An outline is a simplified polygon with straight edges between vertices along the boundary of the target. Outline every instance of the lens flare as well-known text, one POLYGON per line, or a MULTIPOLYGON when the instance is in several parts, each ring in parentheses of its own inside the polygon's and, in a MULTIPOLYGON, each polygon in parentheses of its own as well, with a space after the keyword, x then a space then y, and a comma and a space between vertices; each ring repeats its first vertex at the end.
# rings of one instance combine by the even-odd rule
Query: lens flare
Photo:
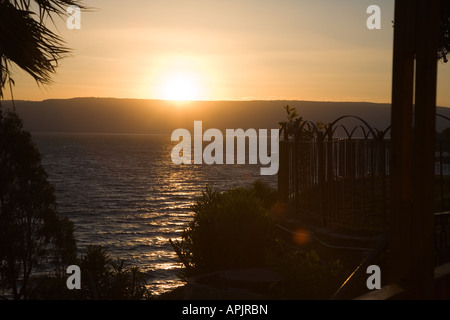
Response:
POLYGON ((311 239, 311 236, 309 231, 305 229, 300 228, 296 230, 295 231, 293 235, 293 240, 297 245, 301 245, 301 246, 305 245, 309 243, 311 239))

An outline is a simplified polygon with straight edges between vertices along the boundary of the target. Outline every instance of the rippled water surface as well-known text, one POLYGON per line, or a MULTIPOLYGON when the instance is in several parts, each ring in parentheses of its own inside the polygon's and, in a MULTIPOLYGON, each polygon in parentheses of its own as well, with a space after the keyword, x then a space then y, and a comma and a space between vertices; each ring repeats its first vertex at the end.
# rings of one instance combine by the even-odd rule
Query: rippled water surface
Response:
POLYGON ((170 154, 175 142, 170 142, 170 135, 124 135, 102 134, 33 134, 33 138, 43 156, 42 163, 49 176, 50 182, 55 186, 59 212, 74 221, 78 248, 82 251, 89 243, 106 246, 113 258, 122 258, 140 267, 148 276, 148 282, 153 293, 158 294, 182 284, 176 275, 182 267, 168 240, 178 238, 192 216, 189 207, 208 183, 218 190, 244 185, 260 178, 272 185, 276 186, 276 176, 259 176, 259 165, 172 165, 170 154))

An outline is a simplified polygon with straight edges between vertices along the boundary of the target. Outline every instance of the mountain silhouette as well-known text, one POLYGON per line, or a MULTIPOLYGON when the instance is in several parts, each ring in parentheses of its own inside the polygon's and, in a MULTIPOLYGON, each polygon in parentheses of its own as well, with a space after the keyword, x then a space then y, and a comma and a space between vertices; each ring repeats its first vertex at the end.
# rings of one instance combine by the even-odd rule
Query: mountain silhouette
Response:
MULTIPOLYGON (((16 110, 24 121, 25 128, 32 132, 65 132, 98 133, 170 133, 177 128, 193 129, 193 121, 198 120, 203 121, 203 129, 216 128, 223 130, 230 128, 251 128, 260 129, 278 128, 278 123, 286 118, 284 106, 288 105, 297 109, 298 114, 305 120, 316 122, 331 122, 343 115, 351 115, 360 117, 373 127, 384 131, 390 124, 390 104, 362 102, 328 102, 280 100, 272 101, 202 101, 182 102, 158 100, 103 98, 74 98, 72 99, 55 99, 40 101, 15 101, 16 110)), ((437 131, 450 126, 450 121, 437 117, 437 131)), ((450 108, 438 107, 438 113, 450 118, 450 108)), ((4 105, 11 106, 11 101, 4 101, 4 105)))

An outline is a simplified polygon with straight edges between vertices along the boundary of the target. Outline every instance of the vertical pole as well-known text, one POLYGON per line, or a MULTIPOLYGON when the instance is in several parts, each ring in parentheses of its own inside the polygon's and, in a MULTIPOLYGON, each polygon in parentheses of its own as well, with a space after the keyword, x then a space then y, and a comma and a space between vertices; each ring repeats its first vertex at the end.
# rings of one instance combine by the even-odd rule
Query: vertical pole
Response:
POLYGON ((436 100, 437 70, 438 32, 439 24, 439 0, 428 0, 426 1, 418 1, 418 8, 416 36, 416 88, 415 93, 414 132, 413 166, 413 196, 414 202, 412 219, 413 245, 414 249, 412 258, 413 276, 417 283, 417 298, 433 298, 434 266, 434 187, 435 183, 434 170, 435 144, 436 100))
POLYGON ((278 184, 278 195, 280 202, 287 203, 289 199, 289 173, 290 175, 289 168, 289 141, 285 140, 281 140, 279 144, 279 157, 280 157, 279 161, 278 184))
POLYGON ((320 210, 322 222, 323 225, 326 225, 327 221, 327 216, 326 218, 327 212, 326 210, 327 206, 327 200, 325 196, 325 176, 326 172, 325 145, 325 137, 320 131, 317 138, 318 154, 318 182, 320 198, 319 199, 320 210))
POLYGON ((326 150, 327 158, 327 175, 326 179, 327 183, 327 192, 328 203, 327 212, 328 216, 335 216, 335 201, 334 203, 336 178, 334 174, 334 165, 335 161, 334 157, 333 148, 334 144, 333 139, 333 134, 332 136, 333 130, 331 123, 327 128, 326 132, 327 140, 326 145, 327 143, 327 152, 326 150))
POLYGON ((381 213, 382 221, 386 221, 387 215, 388 200, 387 199, 387 186, 386 188, 387 180, 387 162, 389 158, 386 155, 386 147, 387 145, 384 139, 378 136, 379 152, 379 172, 381 183, 381 196, 382 206, 381 213))
POLYGON ((392 127, 391 135, 392 141, 392 175, 390 241, 390 281, 406 285, 409 298, 428 299, 433 297, 433 280, 434 254, 433 240, 434 170, 436 94, 438 17, 439 0, 396 0, 395 5, 393 82, 392 87, 392 111, 391 115, 392 127), (415 92, 415 105, 413 118, 414 66, 414 57, 416 61, 415 92))
POLYGON ((439 141, 439 156, 440 154, 439 160, 440 166, 439 164, 440 172, 440 184, 439 182, 440 188, 440 196, 441 212, 444 212, 445 208, 444 197, 443 183, 444 185, 443 176, 443 141, 439 141))
POLYGON ((415 21, 417 0, 395 0, 394 27, 393 69, 392 82, 391 131, 391 145, 392 149, 391 160, 392 169, 391 180, 390 236, 389 259, 390 283, 402 283, 411 279, 411 272, 412 240, 410 217, 412 213, 412 179, 411 175, 412 161, 412 139, 413 89, 414 73, 415 21))

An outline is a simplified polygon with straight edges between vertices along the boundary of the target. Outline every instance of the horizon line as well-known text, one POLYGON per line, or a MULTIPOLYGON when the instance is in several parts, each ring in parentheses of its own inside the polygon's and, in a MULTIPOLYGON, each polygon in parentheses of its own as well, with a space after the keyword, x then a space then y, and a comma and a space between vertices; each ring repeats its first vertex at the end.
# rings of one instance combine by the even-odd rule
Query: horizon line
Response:
POLYGON ((391 102, 376 102, 364 100, 315 100, 287 98, 286 99, 278 98, 269 99, 259 98, 252 98, 230 99, 203 99, 181 100, 175 100, 155 98, 141 98, 119 97, 110 97, 106 96, 102 97, 98 96, 74 96, 76 97, 62 98, 51 98, 39 100, 23 99, 0 99, 0 102, 16 102, 20 101, 33 102, 41 102, 53 100, 64 100, 87 99, 103 99, 126 100, 158 101, 164 102, 181 103, 204 102, 255 102, 262 101, 266 102, 287 101, 300 101, 311 102, 350 103, 362 103, 385 104, 391 104, 391 102))
MULTIPOLYGON (((389 102, 376 102, 364 100, 357 101, 345 100, 317 100, 295 99, 290 98, 284 99, 258 99, 254 98, 250 99, 208 99, 186 100, 171 100, 167 99, 147 98, 106 97, 86 96, 78 96, 80 97, 62 98, 51 98, 40 100, 12 99, 0 99, 0 103, 3 102, 42 102, 56 100, 65 100, 88 99, 132 100, 141 101, 156 101, 168 103, 181 104, 186 104, 198 102, 278 102, 276 101, 285 102, 302 102, 325 103, 360 103, 369 104, 390 105, 393 103, 389 102)), ((450 106, 436 105, 436 108, 450 108, 450 106)))

